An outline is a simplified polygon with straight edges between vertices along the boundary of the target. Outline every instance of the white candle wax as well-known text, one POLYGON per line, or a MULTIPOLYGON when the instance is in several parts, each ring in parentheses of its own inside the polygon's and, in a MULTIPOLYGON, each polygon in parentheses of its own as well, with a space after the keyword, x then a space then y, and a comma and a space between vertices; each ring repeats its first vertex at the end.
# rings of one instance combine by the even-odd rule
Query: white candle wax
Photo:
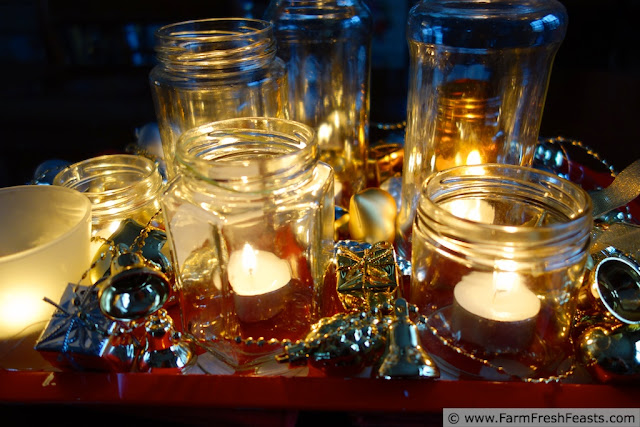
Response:
POLYGON ((289 292, 289 283, 291 279, 291 270, 288 262, 267 251, 255 250, 247 243, 242 250, 231 253, 227 269, 229 283, 234 292, 234 298, 236 313, 241 321, 248 322, 255 322, 270 319, 279 313, 285 306, 289 292))
POLYGON ((260 250, 255 250, 247 243, 241 251, 232 252, 229 258, 228 269, 228 276, 230 285, 236 294, 246 296, 251 296, 265 294, 274 291, 287 285, 291 279, 291 271, 289 265, 286 261, 279 258, 273 253, 260 250))
POLYGON ((536 322, 541 306, 540 301, 535 294, 526 287, 518 273, 502 272, 493 273, 473 272, 464 277, 454 288, 454 303, 451 324, 452 331, 459 340, 478 346, 484 352, 493 354, 506 353, 515 353, 523 350, 529 346, 535 334, 536 322))
POLYGON ((536 316, 540 309, 540 302, 536 295, 527 288, 516 273, 502 272, 494 273, 472 272, 461 280, 454 288, 454 297, 458 304, 471 313, 486 319, 507 322, 521 321, 536 316))

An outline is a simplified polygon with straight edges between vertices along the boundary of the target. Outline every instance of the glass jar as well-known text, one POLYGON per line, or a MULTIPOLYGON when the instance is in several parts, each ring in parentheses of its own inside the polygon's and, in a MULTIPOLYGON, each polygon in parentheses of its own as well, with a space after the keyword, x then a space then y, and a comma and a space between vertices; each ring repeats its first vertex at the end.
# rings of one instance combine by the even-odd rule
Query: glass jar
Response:
POLYGON ((186 131, 180 139, 177 154, 179 175, 168 187, 162 202, 181 301, 183 329, 235 371, 263 375, 269 362, 276 363, 272 353, 283 350, 279 344, 285 339, 302 339, 319 318, 323 278, 333 248, 333 170, 318 160, 318 148, 314 130, 302 123, 276 118, 239 118, 220 121, 186 131), (249 338, 269 340, 276 339, 276 344, 248 346, 244 340, 249 338))
MULTIPOLYGON (((70 165, 57 174, 53 181, 53 185, 71 188, 85 194, 92 203, 91 219, 92 225, 91 235, 102 239, 93 239, 91 250, 92 257, 101 248, 105 239, 109 239, 120 227, 125 220, 132 220, 144 227, 160 209, 159 197, 163 188, 163 180, 155 162, 143 156, 126 154, 114 154, 90 158, 70 165)), ((162 227, 161 218, 157 217, 157 226, 162 227)))
POLYGON ((592 224, 590 196, 579 186, 549 173, 521 166, 490 164, 475 166, 459 166, 431 175, 423 186, 413 232, 411 287, 408 297, 428 319, 424 345, 445 371, 454 372, 460 376, 481 377, 490 373, 527 377, 554 376, 573 351, 569 334, 588 257, 592 224))
POLYGON ((371 12, 361 0, 328 0, 321 1, 299 0, 272 0, 265 13, 265 18, 273 22, 275 36, 278 43, 278 54, 286 63, 288 72, 289 100, 291 107, 291 119, 307 124, 316 130, 321 154, 321 159, 333 167, 336 175, 336 202, 343 207, 348 207, 351 196, 364 188, 366 184, 367 152, 369 141, 370 75, 371 62, 370 54, 373 29, 371 12))
POLYGON ((530 166, 533 160, 553 59, 566 33, 567 17, 565 8, 556 0, 527 0, 515 2, 510 0, 423 0, 411 9, 407 25, 407 34, 410 56, 409 85, 401 210, 398 217, 398 252, 409 257, 410 234, 421 185, 430 174, 454 166, 468 164, 496 163, 530 166))
POLYGON ((194 127, 222 119, 251 116, 270 116, 286 118, 288 114, 286 72, 284 64, 276 55, 276 44, 271 23, 253 19, 225 18, 181 22, 162 27, 156 33, 156 48, 158 64, 152 70, 149 76, 167 170, 168 178, 173 177, 176 169, 174 158, 178 139, 183 132, 194 127))

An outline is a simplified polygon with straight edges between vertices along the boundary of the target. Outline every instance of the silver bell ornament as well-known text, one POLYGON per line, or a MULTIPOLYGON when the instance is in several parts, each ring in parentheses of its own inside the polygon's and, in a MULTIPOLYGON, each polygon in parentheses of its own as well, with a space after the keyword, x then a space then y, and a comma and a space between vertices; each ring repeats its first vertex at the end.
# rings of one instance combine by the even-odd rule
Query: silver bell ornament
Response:
POLYGON ((575 337, 576 350, 582 363, 593 377, 600 382, 622 382, 637 381, 640 377, 640 266, 635 259, 613 247, 608 247, 591 255, 593 263, 586 282, 581 290, 578 305, 578 312, 572 333, 575 337))
POLYGON ((146 264, 141 254, 133 252, 126 252, 118 255, 111 261, 110 274, 99 286, 98 296, 101 310, 105 315, 113 319, 123 321, 135 321, 146 317, 155 312, 163 306, 169 297, 171 287, 169 281, 163 272, 146 264))
POLYGON ((389 327, 387 349, 377 373, 378 377, 387 379, 402 378, 439 378, 440 374, 437 366, 421 345, 417 327, 411 320, 409 316, 409 307, 405 298, 398 298, 395 302, 395 318, 389 327))
POLYGON ((613 247, 609 247, 598 254, 592 256, 595 264, 590 274, 590 282, 595 289, 600 300, 606 310, 623 323, 632 324, 640 323, 640 265, 636 260, 613 247))

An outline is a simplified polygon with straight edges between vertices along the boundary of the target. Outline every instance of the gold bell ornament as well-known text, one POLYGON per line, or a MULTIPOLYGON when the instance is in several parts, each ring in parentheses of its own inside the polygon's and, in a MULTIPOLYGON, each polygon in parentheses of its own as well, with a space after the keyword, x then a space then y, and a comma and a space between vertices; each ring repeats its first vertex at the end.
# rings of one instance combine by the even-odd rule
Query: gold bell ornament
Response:
POLYGON ((163 307, 169 297, 171 288, 169 280, 161 269, 150 263, 145 262, 145 258, 138 252, 123 252, 113 257, 110 268, 110 274, 97 284, 100 309, 104 315, 112 319, 130 324, 132 331, 142 319, 144 323, 146 333, 144 347, 138 358, 137 371, 148 371, 161 368, 183 369, 193 362, 195 354, 187 341, 182 340, 180 334, 174 330, 172 320, 163 307))
POLYGON ((387 351, 383 357, 382 362, 377 372, 378 377, 387 379, 400 378, 439 378, 440 374, 437 366, 420 344, 417 326, 412 322, 409 316, 409 307, 405 298, 398 298, 395 303, 395 320, 391 323, 388 333, 387 351))

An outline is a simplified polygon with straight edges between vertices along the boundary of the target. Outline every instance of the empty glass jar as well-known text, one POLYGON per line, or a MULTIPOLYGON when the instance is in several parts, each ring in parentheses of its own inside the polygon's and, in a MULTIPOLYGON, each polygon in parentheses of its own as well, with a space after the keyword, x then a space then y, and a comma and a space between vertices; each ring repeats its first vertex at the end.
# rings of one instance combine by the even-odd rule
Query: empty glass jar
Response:
POLYGON ((314 130, 300 123, 278 118, 239 118, 216 122, 187 131, 181 138, 177 151, 179 175, 170 185, 162 201, 181 302, 184 330, 234 370, 256 374, 264 373, 264 365, 274 361, 273 352, 281 350, 280 345, 244 345, 247 338, 270 340, 301 339, 319 317, 323 278, 333 245, 333 170, 320 161, 314 130))
POLYGON ((492 163, 530 165, 534 155, 552 63, 566 32, 567 16, 565 8, 556 0, 525 0, 516 2, 509 0, 423 0, 411 9, 407 26, 410 62, 407 120, 403 173, 402 207, 398 217, 398 250, 405 255, 410 248, 410 234, 421 185, 430 174, 458 165, 492 163))
POLYGON ((291 106, 291 119, 310 125, 317 131, 321 159, 332 166, 336 174, 336 202, 347 208, 351 196, 366 186, 367 151, 369 142, 370 54, 373 28, 371 12, 362 0, 271 0, 264 17, 273 22, 275 36, 278 43, 278 54, 286 63, 288 72, 289 98, 291 106))
POLYGON ((570 332, 587 259, 592 225, 590 197, 582 188, 552 174, 521 166, 491 164, 487 165, 453 167, 430 176, 422 189, 413 235, 411 288, 407 299, 416 305, 427 318, 427 333, 423 343, 444 370, 459 376, 504 379, 510 376, 532 378, 556 376, 571 368, 562 365, 573 353, 570 332))
MULTIPOLYGON (((116 232, 125 220, 130 219, 144 227, 160 209, 159 197, 163 189, 163 180, 156 163, 148 158, 138 155, 114 154, 90 158, 71 165, 59 172, 54 179, 53 185, 71 188, 85 194, 90 199, 92 206, 92 237, 108 239, 116 232)), ((91 252, 92 257, 103 244, 104 240, 95 240, 92 244, 91 252)), ((162 218, 156 217, 160 227, 162 218)))
POLYGON ((152 70, 149 76, 167 169, 167 175, 173 178, 176 168, 174 158, 178 139, 184 131, 213 121, 236 117, 259 116, 288 117, 286 74, 284 64, 276 55, 276 45, 271 22, 253 19, 225 18, 181 22, 162 27, 156 32, 158 65, 152 70))

